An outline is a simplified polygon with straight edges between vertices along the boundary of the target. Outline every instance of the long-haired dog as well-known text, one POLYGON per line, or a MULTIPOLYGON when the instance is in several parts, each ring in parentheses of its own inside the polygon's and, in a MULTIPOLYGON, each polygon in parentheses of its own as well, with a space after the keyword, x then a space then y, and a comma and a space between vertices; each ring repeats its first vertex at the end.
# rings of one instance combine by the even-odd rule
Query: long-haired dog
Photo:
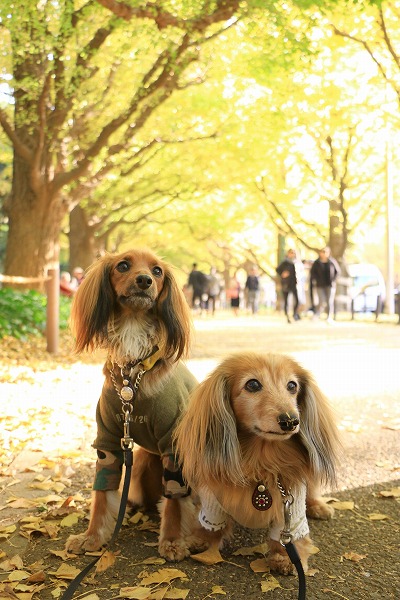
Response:
POLYGON ((269 550, 268 561, 271 569, 282 574, 292 573, 293 567, 279 538, 285 525, 283 503, 287 501, 291 514, 291 533, 305 570, 312 547, 306 515, 306 494, 307 498, 307 514, 315 518, 330 518, 334 510, 319 497, 320 484, 335 482, 335 464, 339 447, 338 434, 326 399, 309 373, 290 357, 284 355, 248 353, 228 356, 192 393, 189 405, 175 431, 175 446, 183 466, 183 476, 199 496, 201 503, 199 519, 205 529, 213 533, 219 546, 234 521, 246 528, 269 528, 269 550))
POLYGON ((172 446, 172 432, 191 391, 198 383, 180 360, 188 353, 191 325, 189 308, 168 264, 147 249, 136 249, 115 255, 106 255, 93 264, 88 271, 75 296, 71 313, 71 322, 78 352, 100 348, 108 349, 108 357, 104 369, 105 381, 96 412, 97 436, 93 445, 97 450, 97 462, 89 526, 85 533, 69 537, 66 548, 72 552, 97 550, 111 538, 119 506, 120 496, 118 490, 121 478, 123 458, 121 440, 126 434, 126 416, 128 421, 129 435, 135 443, 135 448, 129 499, 135 505, 155 505, 162 494, 166 500, 162 503, 159 548, 160 554, 170 560, 180 560, 189 554, 189 548, 199 547, 188 530, 188 522, 192 522, 194 507, 174 456, 172 446))

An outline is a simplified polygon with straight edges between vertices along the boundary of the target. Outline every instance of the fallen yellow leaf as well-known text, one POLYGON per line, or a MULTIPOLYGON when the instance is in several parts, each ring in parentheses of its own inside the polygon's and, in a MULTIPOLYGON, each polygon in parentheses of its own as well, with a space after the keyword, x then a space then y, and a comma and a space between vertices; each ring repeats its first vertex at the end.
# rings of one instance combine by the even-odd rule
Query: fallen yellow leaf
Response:
POLYGON ((12 533, 16 531, 16 525, 12 525, 8 526, 0 528, 0 535, 3 536, 3 534, 7 536, 12 533))
POLYGON ((143 517, 143 513, 139 511, 138 510, 129 520, 129 522, 133 524, 137 524, 142 518, 143 517))
POLYGON ((116 558, 115 554, 113 552, 109 551, 105 551, 99 560, 96 565, 96 572, 100 573, 103 572, 115 564, 116 558))
POLYGON ((75 558, 79 555, 73 554, 69 554, 65 549, 61 550, 51 550, 50 548, 49 552, 54 555, 60 558, 64 561, 68 560, 69 559, 75 558))
POLYGON ((74 567, 70 565, 64 563, 59 566, 56 572, 49 572, 49 574, 61 579, 72 580, 80 573, 80 569, 74 567))
POLYGON ((191 558, 197 561, 207 565, 211 565, 219 563, 224 561, 219 551, 218 547, 211 547, 204 552, 192 555, 191 554, 191 558))
POLYGON ((343 554, 343 557, 347 560, 354 562, 359 562, 368 556, 366 555, 360 555, 354 552, 351 552, 343 554))
POLYGON ((260 554, 267 554, 268 552, 268 545, 267 543, 263 543, 258 545, 250 547, 244 547, 240 548, 233 553, 233 555, 238 556, 248 556, 259 553, 260 554))
MULTIPOLYGON (((5 572, 11 571, 15 569, 22 569, 23 567, 23 563, 22 559, 19 555, 15 555, 15 556, 9 559, 7 559, 0 563, 0 570, 1 570, 5 572)), ((5 553, 4 556, 6 556, 5 553)))
POLYGON ((153 557, 149 557, 140 562, 139 564, 157 565, 161 565, 166 563, 166 561, 164 558, 157 556, 153 557))
POLYGON ((8 577, 8 581, 21 581, 29 578, 31 574, 29 572, 22 570, 16 570, 9 573, 8 577))
POLYGON ((377 521, 389 519, 391 518, 387 515, 378 513, 370 513, 372 514, 368 514, 368 519, 372 521, 377 521))
POLYGON ((170 568, 164 568, 166 569, 161 569, 154 573, 150 575, 146 576, 142 579, 141 584, 144 585, 156 583, 168 583, 174 579, 179 578, 186 578, 186 574, 178 569, 170 568))
POLYGON ((354 502, 352 501, 342 501, 340 502, 335 502, 331 503, 331 505, 334 509, 339 510, 354 510, 354 502))
POLYGON ((29 488, 42 490, 43 491, 47 491, 51 489, 52 489, 53 483, 53 482, 49 480, 44 480, 46 481, 39 482, 35 482, 29 485, 29 488))
POLYGON ((226 595, 226 593, 221 586, 213 586, 210 595, 226 595))
POLYGON ((391 490, 385 491, 380 491, 379 494, 384 497, 387 497, 400 498, 400 487, 395 487, 397 488, 392 488, 391 490))
POLYGON ((71 527, 77 524, 79 521, 80 516, 82 516, 82 513, 74 512, 72 512, 65 517, 61 520, 60 525, 62 527, 71 527))
POLYGON ((266 579, 261 582, 261 592, 267 592, 281 587, 277 579, 271 575, 269 575, 266 579))
POLYGON ((119 594, 116 598, 123 598, 137 600, 145 600, 149 598, 151 593, 151 588, 140 586, 133 587, 129 587, 121 588, 119 594))
POLYGON ((152 591, 150 595, 148 596, 149 600, 183 600, 186 598, 190 591, 189 589, 184 589, 164 587, 163 588, 159 588, 152 591))
POLYGON ((45 581, 46 576, 44 571, 42 570, 40 571, 38 571, 30 575, 27 581, 29 584, 36 583, 41 583, 45 581))
POLYGON ((11 507, 16 509, 20 509, 31 508, 36 506, 36 502, 32 500, 30 500, 23 498, 19 498, 17 499, 8 501, 8 507, 11 507))
POLYGON ((254 573, 269 573, 270 569, 265 558, 262 558, 255 560, 250 563, 250 567, 254 573))

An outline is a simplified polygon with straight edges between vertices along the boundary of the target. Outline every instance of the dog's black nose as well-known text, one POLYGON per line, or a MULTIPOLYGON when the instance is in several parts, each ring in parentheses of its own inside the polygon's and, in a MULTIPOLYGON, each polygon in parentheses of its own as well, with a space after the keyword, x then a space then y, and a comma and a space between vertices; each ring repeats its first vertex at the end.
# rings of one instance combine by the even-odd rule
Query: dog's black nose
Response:
POLYGON ((281 429, 286 432, 293 431, 299 424, 299 419, 297 415, 295 415, 287 413, 283 413, 278 416, 278 423, 281 429))
POLYGON ((136 279, 136 282, 138 286, 141 290, 145 290, 149 288, 152 284, 153 282, 152 278, 148 275, 144 274, 139 274, 136 279))

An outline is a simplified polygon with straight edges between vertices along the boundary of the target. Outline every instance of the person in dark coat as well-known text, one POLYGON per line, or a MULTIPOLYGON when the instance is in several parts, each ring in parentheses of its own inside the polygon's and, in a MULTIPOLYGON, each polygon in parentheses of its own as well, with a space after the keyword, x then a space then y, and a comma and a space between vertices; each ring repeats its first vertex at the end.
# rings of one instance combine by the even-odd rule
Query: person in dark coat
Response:
POLYGON ((258 311, 259 288, 260 286, 259 282, 259 278, 256 267, 252 267, 247 277, 245 285, 245 289, 247 300, 246 304, 249 309, 254 316, 258 311))
POLYGON ((296 272, 296 267, 295 263, 297 258, 295 250, 289 249, 284 260, 279 265, 276 270, 277 274, 280 276, 282 293, 284 300, 284 311, 289 324, 291 321, 288 312, 289 297, 291 293, 293 297, 293 316, 294 320, 299 320, 300 316, 298 312, 299 303, 298 292, 297 288, 298 284, 296 272))
POLYGON ((188 285, 192 288, 193 292, 192 297, 192 308, 200 307, 200 311, 205 307, 205 303, 206 297, 204 300, 203 295, 207 294, 208 283, 208 279, 206 274, 199 270, 197 263, 193 263, 192 270, 189 275, 188 281, 188 285))
POLYGON ((318 299, 318 305, 315 310, 315 315, 320 316, 323 307, 326 306, 327 318, 328 323, 333 322, 334 314, 334 304, 336 292, 336 282, 337 278, 340 274, 340 268, 337 262, 331 255, 330 248, 327 246, 319 250, 319 258, 313 264, 311 268, 310 277, 311 289, 316 291, 318 299))

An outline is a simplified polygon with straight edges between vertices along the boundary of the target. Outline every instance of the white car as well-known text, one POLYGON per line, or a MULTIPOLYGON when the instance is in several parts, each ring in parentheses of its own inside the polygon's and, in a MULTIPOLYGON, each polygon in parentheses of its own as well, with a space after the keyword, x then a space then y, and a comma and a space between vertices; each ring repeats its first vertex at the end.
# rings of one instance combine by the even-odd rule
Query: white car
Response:
POLYGON ((374 312, 378 315, 382 312, 383 306, 386 299, 386 289, 384 277, 378 267, 373 264, 362 263, 358 264, 352 264, 347 267, 349 276, 353 281, 350 289, 350 293, 352 301, 352 313, 369 312, 374 312))

